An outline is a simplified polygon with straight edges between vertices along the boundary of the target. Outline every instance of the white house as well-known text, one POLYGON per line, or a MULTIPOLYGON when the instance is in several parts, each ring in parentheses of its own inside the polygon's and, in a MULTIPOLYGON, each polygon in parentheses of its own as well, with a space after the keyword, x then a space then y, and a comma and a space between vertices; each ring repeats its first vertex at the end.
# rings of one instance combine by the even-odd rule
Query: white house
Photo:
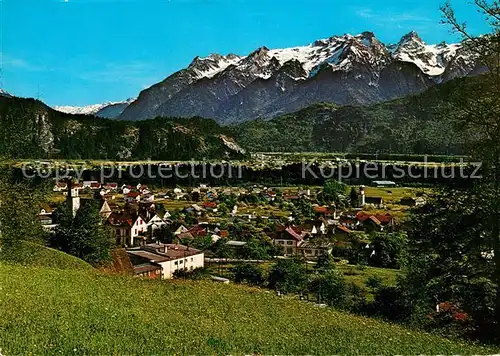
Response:
POLYGON ((166 225, 167 225, 163 219, 157 214, 156 214, 148 221, 147 226, 148 230, 149 230, 152 232, 166 225))
POLYGON ((121 188, 123 196, 124 195, 126 195, 131 192, 132 188, 132 187, 124 185, 121 188))
POLYGON ((316 258, 319 256, 327 254, 327 255, 331 254, 333 248, 333 244, 324 241, 318 242, 319 241, 314 242, 310 241, 303 241, 298 244, 297 252, 307 258, 316 258))
POLYGON ((142 235, 147 232, 147 224, 141 216, 138 216, 131 228, 131 246, 133 246, 135 241, 135 238, 142 235))
POLYGON ((182 245, 176 244, 169 244, 156 243, 144 245, 138 248, 130 249, 127 251, 134 265, 139 265, 147 262, 161 266, 161 275, 162 279, 168 279, 172 278, 174 273, 179 270, 191 271, 195 269, 204 267, 204 254, 202 251, 182 245))
POLYGON ((101 185, 98 181, 83 181, 83 188, 98 189, 102 186, 101 185))
POLYGON ((126 194, 124 194, 125 199, 128 203, 132 203, 139 202, 141 199, 141 194, 138 192, 130 192, 126 194))
POLYGON ((324 222, 321 223, 321 224, 317 226, 318 225, 313 225, 312 229, 311 230, 311 234, 314 235, 324 235, 326 232, 327 228, 324 222))
POLYGON ((173 191, 176 199, 180 199, 184 194, 180 188, 175 188, 173 191))
POLYGON ((147 195, 143 195, 142 200, 142 202, 147 203, 153 203, 155 200, 155 196, 152 194, 145 194, 147 195))
POLYGON ((116 214, 112 213, 108 218, 109 224, 114 228, 116 237, 116 242, 121 245, 134 246, 137 237, 143 235, 147 230, 147 224, 142 217, 138 217, 134 220, 129 216, 121 214, 116 214))

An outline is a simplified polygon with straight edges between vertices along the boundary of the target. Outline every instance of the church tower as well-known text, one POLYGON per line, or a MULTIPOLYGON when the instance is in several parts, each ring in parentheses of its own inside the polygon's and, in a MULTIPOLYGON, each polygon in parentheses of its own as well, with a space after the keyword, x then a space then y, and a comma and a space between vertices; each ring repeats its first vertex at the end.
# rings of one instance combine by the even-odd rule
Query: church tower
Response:
POLYGON ((359 207, 364 207, 366 204, 365 190, 365 186, 363 185, 361 185, 359 189, 359 207))
POLYGON ((75 217, 77 212, 80 207, 80 198, 78 193, 78 189, 75 188, 74 189, 72 179, 68 180, 67 188, 68 190, 66 200, 68 208, 72 211, 73 217, 75 217))

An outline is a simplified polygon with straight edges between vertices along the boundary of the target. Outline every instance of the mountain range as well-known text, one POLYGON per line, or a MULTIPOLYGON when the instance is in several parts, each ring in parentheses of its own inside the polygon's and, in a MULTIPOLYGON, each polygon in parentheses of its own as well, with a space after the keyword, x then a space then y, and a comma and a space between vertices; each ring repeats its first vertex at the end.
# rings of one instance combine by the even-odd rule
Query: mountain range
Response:
POLYGON ((245 56, 231 54, 225 55, 213 54, 204 58, 196 57, 187 68, 174 73, 162 81, 142 91, 136 99, 129 99, 123 102, 99 104, 86 107, 55 107, 56 110, 74 114, 90 114, 106 118, 117 118, 122 120, 135 121, 159 117, 188 117, 197 116, 214 119, 221 125, 235 124, 258 118, 270 118, 299 110, 319 102, 324 102, 342 105, 363 105, 374 104, 421 92, 435 85, 459 77, 478 74, 482 71, 474 56, 463 43, 427 45, 413 30, 401 38, 397 44, 387 45, 378 40, 372 32, 364 32, 355 36, 348 34, 318 40, 306 46, 278 49, 259 48, 245 56))
POLYGON ((113 119, 119 117, 125 108, 132 103, 135 99, 131 98, 124 101, 118 102, 108 102, 101 104, 97 104, 86 106, 81 107, 75 106, 55 106, 54 109, 61 112, 71 114, 95 115, 99 117, 113 119))
POLYGON ((421 92, 437 84, 459 77, 478 74, 481 70, 474 57, 463 43, 428 45, 414 32, 409 32, 395 45, 385 45, 370 32, 364 32, 355 36, 347 34, 317 41, 307 46, 279 49, 259 48, 246 56, 213 54, 204 58, 196 57, 188 67, 173 74, 164 80, 141 92, 137 99, 128 106, 118 118, 125 120, 141 120, 161 116, 189 117, 194 115, 214 119, 221 124, 232 124, 259 118, 269 118, 298 110, 318 102, 325 102, 343 105, 360 105, 373 104, 421 92))

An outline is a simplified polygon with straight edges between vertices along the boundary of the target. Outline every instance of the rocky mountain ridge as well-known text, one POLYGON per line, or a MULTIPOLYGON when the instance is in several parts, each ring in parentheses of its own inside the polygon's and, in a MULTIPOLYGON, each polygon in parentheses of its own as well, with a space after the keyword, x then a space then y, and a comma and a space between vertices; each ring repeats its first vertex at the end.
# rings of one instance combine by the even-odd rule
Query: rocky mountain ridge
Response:
POLYGON ((135 121, 161 116, 189 117, 194 116, 213 118, 220 124, 231 124, 263 117, 268 118, 298 110, 318 102, 327 102, 342 105, 361 105, 377 103, 421 92, 435 85, 457 77, 478 74, 481 70, 474 57, 462 43, 428 45, 414 31, 407 34, 395 45, 384 45, 372 32, 364 32, 355 36, 347 34, 316 41, 306 46, 280 49, 259 48, 246 56, 213 54, 204 58, 196 57, 188 67, 173 74, 164 80, 141 92, 138 99, 125 108, 119 119, 135 121))

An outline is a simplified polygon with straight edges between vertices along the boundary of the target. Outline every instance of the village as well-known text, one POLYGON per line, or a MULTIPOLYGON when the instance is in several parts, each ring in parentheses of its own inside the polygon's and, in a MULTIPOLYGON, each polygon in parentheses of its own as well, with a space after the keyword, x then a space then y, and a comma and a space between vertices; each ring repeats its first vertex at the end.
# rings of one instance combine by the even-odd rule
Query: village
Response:
POLYGON ((46 203, 40 205, 39 219, 46 232, 54 232, 58 224, 55 212, 57 208, 65 205, 74 214, 89 201, 97 202, 102 222, 113 231, 116 247, 124 250, 132 266, 134 275, 139 277, 169 279, 182 272, 187 273, 203 269, 214 262, 269 261, 278 258, 300 257, 313 263, 321 256, 330 256, 339 262, 397 268, 395 264, 381 265, 377 254, 387 254, 372 243, 370 236, 375 233, 381 235, 403 230, 406 213, 413 207, 425 204, 425 191, 421 189, 398 187, 391 181, 375 181, 371 187, 359 186, 344 186, 345 195, 335 202, 326 196, 326 187, 267 187, 256 185, 245 187, 212 187, 202 184, 197 187, 183 188, 179 187, 169 190, 151 187, 138 183, 134 185, 102 184, 97 181, 61 181, 56 183, 46 203))

